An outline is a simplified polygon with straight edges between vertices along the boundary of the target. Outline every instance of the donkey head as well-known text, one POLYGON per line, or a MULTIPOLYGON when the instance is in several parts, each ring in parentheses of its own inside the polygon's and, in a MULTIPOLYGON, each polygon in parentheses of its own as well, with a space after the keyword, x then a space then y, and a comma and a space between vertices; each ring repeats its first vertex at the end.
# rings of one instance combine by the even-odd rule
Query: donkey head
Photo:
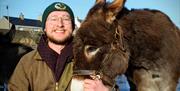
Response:
POLYGON ((90 10, 86 18, 79 29, 76 33, 74 37, 74 44, 73 48, 75 64, 74 67, 74 73, 76 74, 80 73, 85 74, 82 72, 88 72, 98 74, 104 83, 105 84, 112 85, 113 83, 114 78, 119 74, 121 74, 125 72, 127 68, 128 62, 128 53, 125 49, 122 36, 122 32, 121 28, 116 21, 116 16, 118 13, 123 7, 124 1, 122 0, 115 0, 114 2, 110 3, 106 3, 105 0, 96 0, 96 4, 90 10))

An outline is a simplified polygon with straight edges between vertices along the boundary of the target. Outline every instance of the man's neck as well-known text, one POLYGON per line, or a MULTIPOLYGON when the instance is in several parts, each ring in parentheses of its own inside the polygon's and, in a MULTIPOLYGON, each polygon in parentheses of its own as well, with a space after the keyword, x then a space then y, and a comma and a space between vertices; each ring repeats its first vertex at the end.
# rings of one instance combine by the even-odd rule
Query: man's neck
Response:
POLYGON ((61 53, 61 51, 65 46, 65 44, 63 45, 52 43, 53 42, 48 42, 49 47, 59 54, 61 53))

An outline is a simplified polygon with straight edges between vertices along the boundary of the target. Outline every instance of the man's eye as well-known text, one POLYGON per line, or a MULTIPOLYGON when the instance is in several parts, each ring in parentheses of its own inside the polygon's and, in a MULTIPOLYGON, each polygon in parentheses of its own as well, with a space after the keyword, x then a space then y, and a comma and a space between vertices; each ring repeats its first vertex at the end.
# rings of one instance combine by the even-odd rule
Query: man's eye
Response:
POLYGON ((51 21, 56 21, 58 19, 54 17, 52 17, 48 19, 51 21))
POLYGON ((67 21, 71 21, 71 19, 69 18, 63 18, 63 20, 67 21))
POLYGON ((54 21, 58 20, 55 18, 50 19, 53 21, 54 21))

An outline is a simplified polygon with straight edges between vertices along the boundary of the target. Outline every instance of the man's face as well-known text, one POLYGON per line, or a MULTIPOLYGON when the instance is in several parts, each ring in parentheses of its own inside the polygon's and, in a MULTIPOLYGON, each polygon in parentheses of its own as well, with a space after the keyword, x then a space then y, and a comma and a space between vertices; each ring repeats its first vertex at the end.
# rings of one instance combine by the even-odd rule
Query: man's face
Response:
POLYGON ((71 18, 68 12, 64 11, 54 11, 50 13, 47 18, 45 25, 45 31, 50 42, 52 42, 56 44, 65 44, 72 36, 72 25, 71 18))

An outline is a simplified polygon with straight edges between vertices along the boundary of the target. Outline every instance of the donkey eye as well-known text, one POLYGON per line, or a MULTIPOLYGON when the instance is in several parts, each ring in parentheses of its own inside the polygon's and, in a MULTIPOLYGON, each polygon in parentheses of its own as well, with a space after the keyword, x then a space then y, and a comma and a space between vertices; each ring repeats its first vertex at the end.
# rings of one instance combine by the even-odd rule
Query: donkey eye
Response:
POLYGON ((87 52, 92 52, 96 50, 97 48, 93 46, 88 46, 86 49, 87 52))
POLYGON ((86 45, 84 51, 85 54, 88 59, 93 58, 91 57, 95 56, 96 52, 97 54, 100 48, 94 46, 88 45, 86 45))

